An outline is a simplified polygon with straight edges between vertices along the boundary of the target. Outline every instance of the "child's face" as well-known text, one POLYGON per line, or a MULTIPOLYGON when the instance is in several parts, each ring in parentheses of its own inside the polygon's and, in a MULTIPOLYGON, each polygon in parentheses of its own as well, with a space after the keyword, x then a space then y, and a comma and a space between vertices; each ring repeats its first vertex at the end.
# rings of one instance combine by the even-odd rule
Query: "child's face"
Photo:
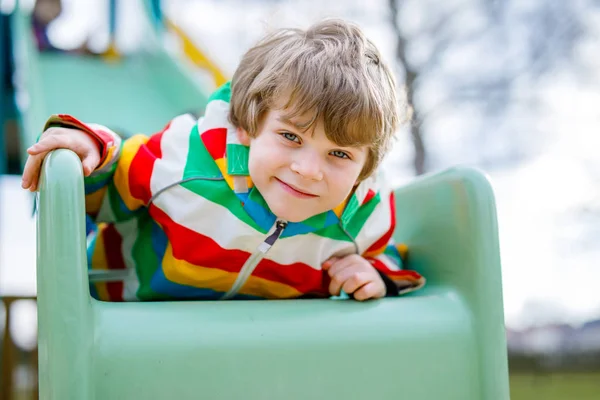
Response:
MULTIPOLYGON (((334 208, 343 202, 357 183, 357 179, 366 161, 367 155, 367 147, 341 147, 330 141, 326 136, 322 122, 315 123, 314 131, 309 130, 304 133, 292 124, 297 121, 287 122, 283 119, 284 110, 276 109, 269 111, 259 127, 256 137, 250 138, 244 130, 239 129, 238 134, 242 143, 250 146, 249 171, 251 179, 266 201, 273 213, 279 218, 292 222, 298 222, 334 208)), ((305 121, 301 117, 298 121, 305 121)))

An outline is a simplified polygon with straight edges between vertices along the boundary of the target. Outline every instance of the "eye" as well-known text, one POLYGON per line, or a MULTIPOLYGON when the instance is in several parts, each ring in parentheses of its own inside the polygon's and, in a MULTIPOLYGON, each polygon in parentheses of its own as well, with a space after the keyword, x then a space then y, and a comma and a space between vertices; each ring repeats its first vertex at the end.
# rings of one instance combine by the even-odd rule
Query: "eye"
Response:
POLYGON ((338 150, 335 150, 330 153, 331 154, 336 157, 344 159, 348 159, 350 158, 348 154, 342 151, 338 150))
POLYGON ((283 132, 282 131, 281 136, 288 140, 293 142, 300 143, 300 140, 298 136, 292 133, 288 132, 283 132))

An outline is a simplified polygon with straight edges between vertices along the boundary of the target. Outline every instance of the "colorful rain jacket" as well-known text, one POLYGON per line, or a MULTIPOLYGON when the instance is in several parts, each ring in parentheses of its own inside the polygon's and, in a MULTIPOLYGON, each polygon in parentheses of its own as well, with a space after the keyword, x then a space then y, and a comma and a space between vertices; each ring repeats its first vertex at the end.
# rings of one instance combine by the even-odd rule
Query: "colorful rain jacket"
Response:
POLYGON ((334 209, 297 223, 278 220, 250 179, 248 169, 248 148, 237 141, 236 128, 228 122, 230 84, 225 84, 210 97, 203 117, 198 120, 187 114, 176 117, 161 131, 151 136, 135 135, 123 141, 108 128, 95 124, 86 124, 68 115, 53 115, 45 126, 62 126, 78 128, 92 135, 99 141, 102 157, 101 164, 93 174, 85 179, 86 211, 98 226, 89 241, 88 257, 92 294, 101 300, 120 301, 183 299, 274 299, 328 296, 329 276, 320 266, 331 257, 357 253, 368 259, 384 279, 389 297, 420 288, 425 281, 418 273, 402 269, 401 250, 391 242, 396 220, 393 194, 385 189, 373 177, 361 182, 351 196, 334 209))

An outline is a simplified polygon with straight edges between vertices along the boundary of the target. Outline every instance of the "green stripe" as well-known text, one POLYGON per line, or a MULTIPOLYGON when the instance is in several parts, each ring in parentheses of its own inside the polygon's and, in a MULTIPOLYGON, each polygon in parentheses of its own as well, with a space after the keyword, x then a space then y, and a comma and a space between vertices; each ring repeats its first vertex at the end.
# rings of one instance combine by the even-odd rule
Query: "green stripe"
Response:
POLYGON ((204 198, 209 201, 224 206, 231 215, 223 218, 228 218, 235 217, 260 232, 266 233, 246 212, 243 208, 241 201, 224 180, 216 181, 195 180, 182 183, 181 186, 204 198))
MULTIPOLYGON (((200 179, 184 182, 180 185, 211 202, 219 204, 227 208, 234 216, 261 232, 265 233, 244 210, 240 200, 229 186, 224 179, 216 181, 212 180, 203 180, 200 179)), ((196 177, 214 178, 222 176, 221 172, 210 154, 204 145, 196 127, 194 127, 190 136, 189 145, 189 151, 184 172, 184 179, 196 177)))
POLYGON ((123 201, 121 196, 116 187, 114 180, 111 180, 108 184, 108 198, 110 205, 112 211, 116 222, 123 221, 130 219, 136 215, 140 209, 134 210, 129 210, 126 205, 123 201))
POLYGON ((375 196, 364 205, 358 208, 358 209, 354 214, 352 218, 345 227, 348 232, 354 237, 356 237, 364 225, 375 209, 381 201, 380 195, 378 192, 375 196))
POLYGON ((248 166, 249 158, 249 147, 239 144, 233 144, 229 143, 231 144, 227 144, 226 150, 227 154, 227 174, 232 175, 248 176, 249 174, 248 166))
POLYGON ((231 82, 227 82, 220 87, 209 97, 208 102, 215 100, 219 100, 224 101, 229 103, 231 98, 231 82))
POLYGON ((84 184, 87 185, 93 185, 103 181, 107 181, 112 178, 112 176, 115 172, 117 165, 117 163, 115 163, 111 166, 110 170, 102 173, 96 174, 91 175, 84 178, 84 184))
POLYGON ((340 224, 336 224, 330 226, 314 232, 314 234, 323 237, 335 240, 350 242, 352 241, 339 225, 340 224))
POLYGON ((342 224, 345 228, 354 215, 357 210, 358 210, 360 205, 359 204, 356 194, 353 194, 347 204, 341 216, 341 218, 342 224))
POLYGON ((189 148, 184 173, 184 179, 186 178, 202 176, 207 177, 218 177, 222 175, 214 160, 204 145, 200 136, 197 125, 195 125, 190 133, 189 142, 189 148))
POLYGON ((396 250, 394 245, 388 245, 384 251, 384 254, 393 259, 395 263, 402 267, 403 263, 402 260, 399 255, 397 250, 396 250))
POLYGON ((140 300, 168 300, 169 296, 154 292, 150 287, 150 283, 153 276, 160 264, 158 257, 151 247, 152 239, 152 221, 149 213, 143 213, 138 220, 138 235, 132 249, 132 253, 135 263, 136 271, 140 285, 136 294, 140 300))

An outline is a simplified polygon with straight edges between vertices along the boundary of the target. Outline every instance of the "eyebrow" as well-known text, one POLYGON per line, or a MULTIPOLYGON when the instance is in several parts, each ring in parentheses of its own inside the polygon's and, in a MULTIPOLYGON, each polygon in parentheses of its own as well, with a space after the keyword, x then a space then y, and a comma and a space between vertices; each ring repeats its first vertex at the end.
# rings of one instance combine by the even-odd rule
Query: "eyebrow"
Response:
POLYGON ((300 126, 296 123, 295 123, 290 119, 283 116, 278 116, 277 119, 278 121, 287 125, 290 126, 294 127, 300 130, 302 130, 300 126))

